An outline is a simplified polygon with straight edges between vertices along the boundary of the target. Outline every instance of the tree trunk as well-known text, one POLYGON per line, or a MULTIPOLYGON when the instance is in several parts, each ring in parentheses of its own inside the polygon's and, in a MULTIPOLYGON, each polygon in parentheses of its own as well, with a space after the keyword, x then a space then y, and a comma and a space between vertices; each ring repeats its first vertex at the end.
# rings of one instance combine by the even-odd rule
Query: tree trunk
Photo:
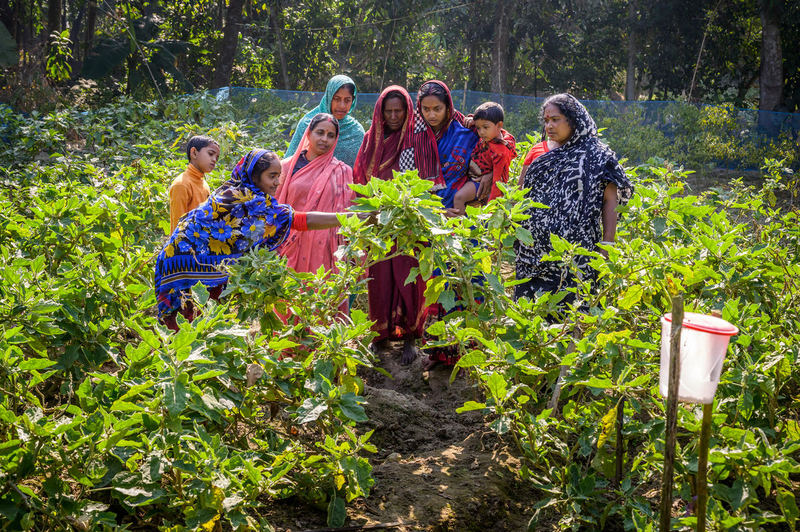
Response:
POLYGON ((494 39, 492 53, 491 84, 491 92, 494 93, 504 94, 506 90, 507 76, 507 65, 509 34, 510 8, 508 0, 498 0, 496 9, 497 9, 495 24, 494 39))
POLYGON ((15 2, 13 18, 14 20, 14 27, 13 34, 16 40, 17 45, 17 49, 21 51, 23 50, 23 40, 24 28, 20 20, 21 11, 20 4, 21 0, 16 0, 15 2))
POLYGON ((238 44, 238 38, 240 26, 242 22, 242 16, 244 0, 230 0, 221 44, 217 62, 217 67, 212 85, 212 88, 217 88, 224 87, 229 85, 234 61, 238 44))
POLYGON ((133 55, 129 55, 126 60, 127 70, 128 74, 127 76, 125 93, 127 96, 131 96, 133 88, 133 77, 136 67, 136 62, 133 55))
POLYGON ((84 39, 84 46, 83 55, 84 59, 89 55, 94 36, 97 16, 97 3, 93 0, 88 1, 88 8, 86 28, 84 39))
POLYGON ((765 111, 774 111, 782 104, 783 87, 782 50, 780 40, 780 14, 777 8, 766 1, 761 4, 760 16, 762 24, 761 62, 760 75, 760 98, 759 109, 765 111))
POLYGON ((277 42, 280 62, 281 73, 285 90, 291 90, 288 73, 288 69, 285 51, 283 44, 282 29, 283 23, 282 25, 281 9, 277 1, 271 5, 270 11, 271 11, 272 24, 277 42))
POLYGON ((476 90, 477 84, 476 76, 477 70, 477 60, 478 46, 476 42, 477 37, 473 36, 469 44, 469 90, 476 90))
MULTIPOLYGON (((86 2, 79 9, 74 21, 70 30, 70 40, 72 44, 73 63, 79 60, 79 49, 80 45, 79 40, 80 30, 83 23, 83 18, 86 12, 86 2)), ((74 63, 73 68, 74 70, 74 63)))
POLYGON ((637 52, 636 45, 636 34, 635 30, 637 21, 635 0, 629 0, 628 9, 628 42, 627 65, 625 92, 625 100, 631 101, 635 100, 635 89, 636 85, 635 81, 636 61, 637 52))
POLYGON ((51 42, 51 34, 61 31, 62 4, 62 0, 48 0, 47 7, 46 41, 48 45, 48 49, 51 42))

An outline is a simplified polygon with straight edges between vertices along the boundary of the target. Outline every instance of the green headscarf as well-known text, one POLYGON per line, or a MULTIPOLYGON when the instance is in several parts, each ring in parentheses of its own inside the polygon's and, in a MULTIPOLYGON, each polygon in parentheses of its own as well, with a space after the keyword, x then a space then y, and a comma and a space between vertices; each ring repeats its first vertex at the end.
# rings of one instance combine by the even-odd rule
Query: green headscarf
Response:
POLYGON ((339 123, 339 137, 334 153, 335 157, 349 166, 353 166, 365 133, 363 126, 350 115, 357 103, 357 89, 355 89, 355 82, 349 77, 345 75, 336 75, 328 82, 326 90, 318 106, 307 113, 298 123, 289 146, 286 151, 284 157, 290 157, 296 152, 312 118, 319 113, 331 113, 331 104, 334 94, 346 84, 353 84, 353 101, 349 112, 339 123))

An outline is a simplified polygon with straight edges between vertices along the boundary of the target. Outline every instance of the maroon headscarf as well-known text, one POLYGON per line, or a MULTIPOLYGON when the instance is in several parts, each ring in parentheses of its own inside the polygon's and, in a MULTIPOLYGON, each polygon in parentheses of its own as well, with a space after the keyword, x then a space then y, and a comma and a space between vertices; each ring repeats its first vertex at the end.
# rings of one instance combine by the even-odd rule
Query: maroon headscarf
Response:
POLYGON ((421 178, 431 179, 440 186, 444 181, 437 146, 437 138, 433 130, 424 119, 421 109, 421 102, 423 98, 432 94, 432 88, 437 85, 444 89, 446 96, 447 116, 445 126, 440 130, 440 134, 445 133, 454 118, 463 124, 464 115, 455 109, 450 90, 445 83, 437 80, 431 80, 424 83, 418 93, 414 114, 413 128, 410 134, 409 147, 401 153, 400 162, 401 170, 407 169, 405 166, 412 157, 421 178))
MULTIPOLYGON (((375 105, 373 114, 372 125, 365 135, 358 153, 353 170, 353 177, 354 183, 365 184, 373 177, 392 179, 392 169, 399 169, 399 159, 402 151, 408 147, 410 138, 412 119, 414 113, 412 101, 407 91, 398 85, 391 85, 383 90, 375 105), (400 130, 385 136, 385 124, 383 116, 383 104, 390 93, 395 93, 400 93, 405 100, 406 106, 406 118, 400 130)), ((396 98, 396 94, 391 95, 396 98)))

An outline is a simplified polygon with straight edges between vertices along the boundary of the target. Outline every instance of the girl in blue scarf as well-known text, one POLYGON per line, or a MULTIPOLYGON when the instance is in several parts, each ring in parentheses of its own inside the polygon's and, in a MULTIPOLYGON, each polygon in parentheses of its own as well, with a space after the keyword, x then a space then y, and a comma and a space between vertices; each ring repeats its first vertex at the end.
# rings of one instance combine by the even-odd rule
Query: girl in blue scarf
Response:
POLYGON ((330 113, 339 121, 339 137, 333 156, 352 168, 364 137, 365 131, 363 127, 350 113, 357 103, 357 90, 354 82, 350 77, 343 75, 336 75, 328 82, 326 90, 318 106, 307 113, 298 123, 289 146, 284 154, 285 158, 291 157, 296 152, 312 118, 319 113, 330 113))
MULTIPOLYGON (((453 216, 453 201, 457 191, 455 185, 468 169, 472 151, 479 139, 478 135, 463 125, 464 117, 454 106, 449 88, 442 81, 432 80, 423 84, 418 93, 414 116, 413 144, 413 156, 421 176, 433 180, 434 184, 431 190, 441 197, 443 205, 453 216), (430 166, 427 172, 422 169, 430 166)), ((405 169, 403 163, 412 157, 404 157, 405 153, 400 155, 401 169, 405 169)))

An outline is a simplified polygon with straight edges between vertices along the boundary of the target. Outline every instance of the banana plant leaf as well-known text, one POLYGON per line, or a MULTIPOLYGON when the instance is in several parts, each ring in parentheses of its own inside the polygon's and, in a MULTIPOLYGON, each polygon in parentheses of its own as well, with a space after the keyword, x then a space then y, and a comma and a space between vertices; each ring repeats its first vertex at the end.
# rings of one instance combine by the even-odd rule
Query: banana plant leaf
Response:
POLYGON ((4 24, 0 23, 0 67, 5 68, 12 66, 18 63, 19 59, 19 55, 16 42, 4 24))

